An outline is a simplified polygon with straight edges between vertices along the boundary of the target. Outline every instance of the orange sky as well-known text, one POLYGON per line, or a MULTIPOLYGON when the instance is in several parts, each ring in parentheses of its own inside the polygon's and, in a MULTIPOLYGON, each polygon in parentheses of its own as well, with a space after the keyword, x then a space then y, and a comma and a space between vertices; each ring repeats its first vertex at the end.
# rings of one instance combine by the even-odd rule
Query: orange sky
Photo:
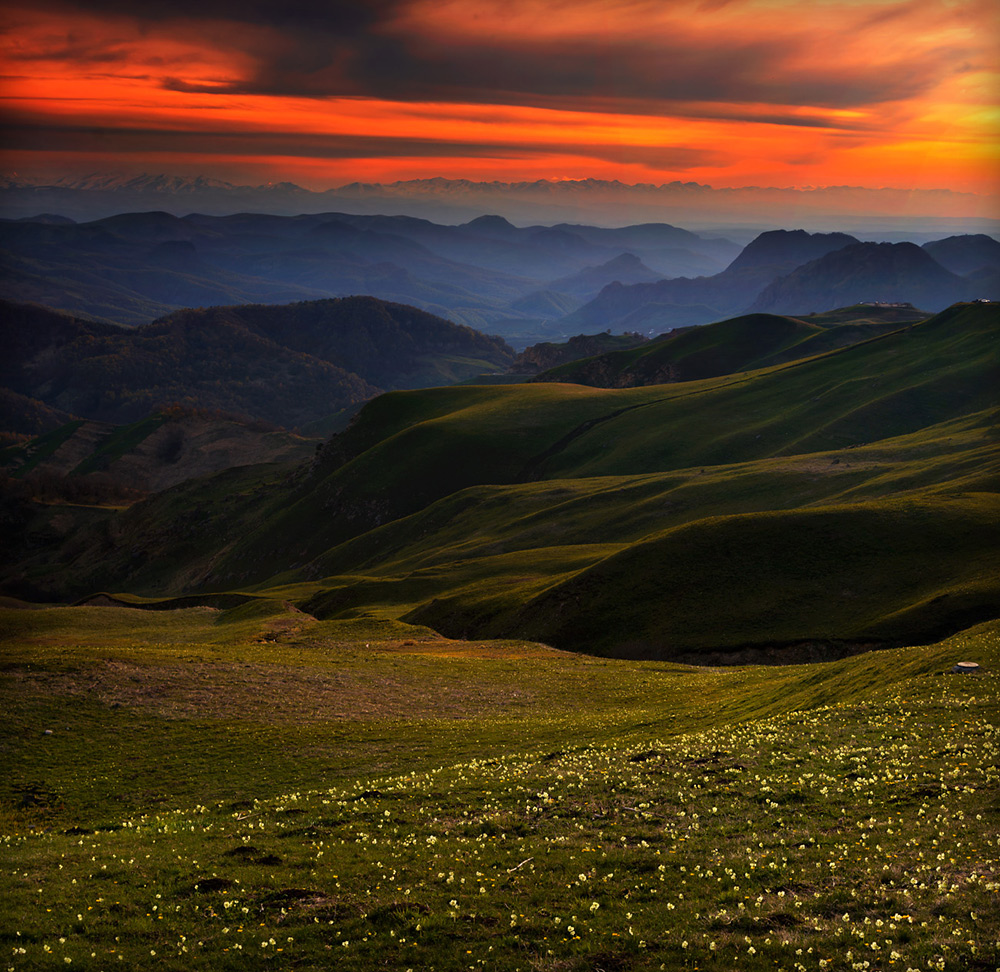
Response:
POLYGON ((0 41, 4 135, 0 164, 7 173, 43 178, 96 171, 195 173, 241 182, 294 181, 309 188, 435 176, 504 181, 593 177, 628 182, 696 181, 721 186, 861 185, 993 193, 997 184, 1000 6, 993 0, 559 0, 380 0, 362 4, 336 0, 150 0, 138 15, 127 0, 90 0, 85 5, 44 1, 5 13, 0 41))

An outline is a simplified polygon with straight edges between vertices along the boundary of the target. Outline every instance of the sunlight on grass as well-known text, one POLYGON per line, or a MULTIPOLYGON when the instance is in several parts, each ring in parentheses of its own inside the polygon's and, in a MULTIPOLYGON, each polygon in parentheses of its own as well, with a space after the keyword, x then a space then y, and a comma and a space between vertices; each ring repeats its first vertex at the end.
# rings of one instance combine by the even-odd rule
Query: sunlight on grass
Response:
POLYGON ((314 623, 296 631, 274 629, 280 602, 270 610, 211 611, 144 612, 120 607, 1 612, 4 704, 0 939, 9 968, 258 968, 578 970, 607 969, 992 969, 998 962, 1000 871, 998 751, 1000 624, 985 624, 937 645, 871 653, 824 664, 716 669, 582 657, 523 642, 455 642, 423 629, 361 621, 314 623), (980 676, 952 675, 951 665, 967 658, 983 665, 980 676))

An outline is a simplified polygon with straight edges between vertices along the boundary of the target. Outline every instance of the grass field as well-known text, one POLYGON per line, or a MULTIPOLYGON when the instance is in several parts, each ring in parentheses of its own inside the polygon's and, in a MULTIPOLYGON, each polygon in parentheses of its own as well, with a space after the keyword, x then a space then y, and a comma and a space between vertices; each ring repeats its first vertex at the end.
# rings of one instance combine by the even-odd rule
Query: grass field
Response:
MULTIPOLYGON (((440 388, 378 397, 305 465, 239 468, 186 483, 118 512, 11 506, 22 530, 0 617, 0 969, 205 969, 617 972, 679 969, 886 972, 983 972, 1000 968, 1000 463, 996 308, 961 304, 925 322, 815 357, 687 383, 608 389, 553 383, 440 388), (79 600, 78 605, 42 608, 18 598, 79 600), (979 662, 975 675, 952 673, 956 661, 979 662)), ((826 337, 811 325, 773 339, 774 362, 796 337, 826 337)))
POLYGON ((983 624, 936 645, 881 651, 811 666, 707 668, 586 657, 523 642, 457 642, 394 620, 320 621, 270 600, 223 611, 205 607, 153 612, 113 606, 0 611, 4 775, 0 787, 0 967, 15 969, 480 969, 515 970, 778 969, 987 970, 1000 964, 1000 809, 998 759, 1000 624, 983 624), (978 660, 984 671, 974 677, 949 673, 956 660, 978 660))

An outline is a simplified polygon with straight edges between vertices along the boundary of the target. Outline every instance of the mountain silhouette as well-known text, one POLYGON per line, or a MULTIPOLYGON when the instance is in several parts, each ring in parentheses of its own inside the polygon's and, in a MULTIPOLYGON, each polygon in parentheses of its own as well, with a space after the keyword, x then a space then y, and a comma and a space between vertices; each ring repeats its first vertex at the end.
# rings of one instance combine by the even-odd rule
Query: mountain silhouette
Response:
POLYGON ((940 310, 957 301, 978 297, 969 282, 945 269, 924 249, 911 243, 858 243, 827 254, 800 267, 766 287, 752 305, 751 310, 775 313, 805 313, 818 308, 851 304, 867 301, 888 302, 907 302, 932 310, 940 310))
POLYGON ((1000 269, 1000 242, 993 238, 984 234, 967 234, 925 243, 923 247, 939 264, 954 273, 965 276, 987 268, 994 270, 1000 269))
POLYGON ((799 265, 857 240, 844 234, 811 234, 801 230, 778 230, 760 234, 720 273, 708 277, 667 279, 655 283, 628 285, 610 284, 593 300, 565 318, 563 323, 568 326, 598 327, 617 326, 638 328, 638 321, 655 320, 659 330, 699 323, 707 323, 743 310, 754 301, 760 291, 779 275, 786 274, 799 265))

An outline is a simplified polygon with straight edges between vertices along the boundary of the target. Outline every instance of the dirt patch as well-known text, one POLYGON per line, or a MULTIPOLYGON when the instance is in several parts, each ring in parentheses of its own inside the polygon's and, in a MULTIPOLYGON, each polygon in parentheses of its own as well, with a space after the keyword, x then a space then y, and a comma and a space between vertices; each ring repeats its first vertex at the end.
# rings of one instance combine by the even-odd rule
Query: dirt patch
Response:
MULTIPOLYGON (((13 669, 6 673, 18 686, 18 691, 50 695, 84 695, 111 708, 128 708, 170 719, 205 719, 270 724, 295 724, 332 721, 372 721, 388 719, 459 719, 517 713, 534 705, 535 693, 522 684, 489 683, 471 673, 443 674, 418 668, 388 671, 381 665, 343 669, 230 662, 196 662, 159 665, 140 665, 118 660, 105 660, 79 671, 54 673, 13 669)), ((407 652, 420 646, 414 645, 400 649, 407 652)))
POLYGON ((89 463, 92 472, 99 470, 123 488, 158 492, 184 481, 233 467, 263 463, 303 461, 312 457, 317 441, 278 430, 267 431, 238 420, 221 417, 179 415, 166 420, 142 439, 129 446, 124 454, 100 456, 98 451, 119 427, 107 423, 86 421, 48 457, 38 464, 36 470, 67 477, 83 463, 89 463))
POLYGON ((442 639, 424 641, 409 640, 372 643, 369 649, 380 653, 409 654, 439 657, 495 659, 537 659, 569 655, 580 657, 572 653, 537 643, 471 642, 462 640, 442 639))
POLYGON ((61 475, 67 475, 94 452, 100 445, 116 428, 112 424, 94 421, 84 421, 80 427, 49 456, 39 466, 61 475))
POLYGON ((287 433, 263 432, 234 421, 188 417, 165 423, 115 464, 115 474, 126 481, 145 484, 144 488, 161 491, 188 479, 209 474, 233 467, 269 462, 287 462, 312 457, 316 443, 287 433))

